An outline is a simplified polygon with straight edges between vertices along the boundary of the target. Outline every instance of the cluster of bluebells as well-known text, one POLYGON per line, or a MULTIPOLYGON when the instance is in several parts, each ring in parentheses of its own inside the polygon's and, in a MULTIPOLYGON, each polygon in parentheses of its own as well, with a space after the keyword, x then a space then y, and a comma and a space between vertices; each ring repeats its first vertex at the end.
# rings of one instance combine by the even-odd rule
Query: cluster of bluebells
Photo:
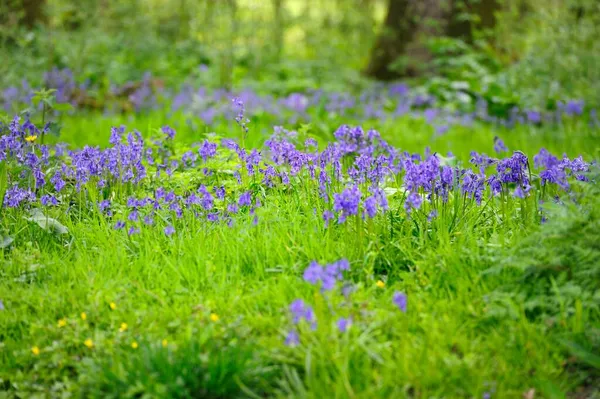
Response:
POLYGON ((521 151, 510 151, 500 138, 493 140, 497 158, 475 152, 471 154, 471 166, 447 164, 445 159, 427 149, 423 155, 404 152, 390 145, 374 130, 365 131, 359 126, 342 125, 333 134, 335 139, 320 150, 316 141, 310 138, 299 144, 297 133, 277 127, 263 149, 246 149, 235 140, 223 139, 220 143, 205 139, 196 145, 196 149, 179 154, 174 150, 175 130, 167 126, 163 127, 158 138, 145 140, 139 132, 127 132, 124 126, 112 128, 108 148, 86 146, 79 150, 68 150, 62 145, 48 146, 38 144, 34 138, 43 133, 30 122, 15 117, 9 125, 4 127, 0 139, 0 161, 8 166, 8 187, 3 195, 2 206, 9 208, 68 205, 73 197, 86 198, 86 193, 94 189, 106 195, 95 203, 104 215, 112 219, 116 230, 126 229, 131 236, 139 233, 144 226, 151 226, 157 212, 167 213, 165 235, 175 234, 174 222, 188 213, 209 222, 223 222, 233 226, 235 215, 241 212, 252 214, 254 223, 259 222, 254 210, 261 206, 261 200, 285 185, 297 191, 300 186, 315 190, 324 224, 330 228, 333 220, 342 225, 350 218, 372 219, 388 211, 390 206, 385 189, 391 187, 403 193, 402 202, 406 214, 412 218, 416 212, 426 212, 427 219, 432 220, 452 197, 463 196, 479 206, 487 199, 512 197, 523 199, 540 189, 544 194, 570 190, 569 181, 573 179, 585 181, 590 165, 581 158, 556 157, 544 149, 531 160, 521 151), (127 201, 128 214, 117 215, 114 209, 122 209, 109 201, 110 194, 124 186, 136 188, 138 193, 154 186, 154 191, 127 201), (187 187, 175 191, 168 189, 175 173, 192 170, 198 184, 193 188, 187 187), (233 169, 233 183, 226 188, 219 180, 218 174, 222 174, 215 160, 231 160, 226 169, 233 169), (249 190, 248 181, 258 182, 264 187, 259 190, 249 190))
POLYGON ((305 269, 303 276, 304 280, 314 285, 320 285, 323 291, 329 291, 335 288, 336 282, 344 280, 343 272, 350 269, 349 263, 345 258, 336 262, 323 266, 314 261, 305 269))
MULTIPOLYGON (((350 281, 345 279, 344 272, 350 272, 350 265, 349 261, 345 259, 341 260, 321 266, 317 261, 312 261, 304 271, 303 276, 304 281, 314 286, 320 287, 320 291, 329 303, 331 298, 325 295, 332 293, 337 286, 341 287, 340 295, 344 302, 350 301, 350 295, 354 288, 350 281)), ((285 344, 292 347, 300 344, 300 336, 298 325, 306 322, 312 331, 316 330, 318 326, 314 308, 301 299, 295 299, 289 306, 292 327, 287 333, 285 340, 285 344)), ((330 311, 335 319, 335 325, 340 333, 345 333, 353 326, 353 320, 352 316, 340 316, 335 314, 339 311, 343 311, 344 306, 332 306, 331 303, 328 307, 330 311)), ((392 297, 392 304, 400 311, 406 313, 407 311, 408 298, 406 294, 397 290, 392 297)))
MULTIPOLYGON (((311 90, 289 94, 280 98, 259 94, 249 89, 234 92, 223 89, 210 90, 206 87, 196 87, 185 85, 177 91, 166 90, 152 83, 156 80, 147 72, 140 81, 111 86, 111 97, 127 100, 132 111, 141 112, 154 109, 160 106, 170 106, 173 111, 182 111, 201 118, 205 124, 211 125, 218 120, 236 120, 244 132, 248 132, 246 112, 267 114, 281 123, 309 122, 312 115, 318 114, 322 118, 324 114, 333 118, 346 117, 362 120, 388 120, 407 116, 421 119, 431 126, 436 135, 443 135, 453 126, 471 126, 475 120, 510 128, 520 125, 562 124, 567 120, 575 118, 586 118, 592 127, 600 127, 595 109, 587 110, 584 101, 573 99, 557 103, 553 111, 513 108, 506 117, 498 117, 489 112, 487 101, 481 99, 475 103, 472 112, 460 112, 446 108, 433 96, 420 93, 401 83, 386 85, 376 84, 357 94, 311 90), (230 98, 234 98, 232 110, 230 98)), ((70 69, 54 69, 44 74, 45 87, 55 89, 56 101, 83 107, 99 101, 89 101, 97 90, 88 81, 78 84, 70 69)), ((26 80, 20 86, 10 87, 0 93, 0 106, 7 111, 15 111, 24 105, 31 106, 34 90, 26 80)), ((103 104, 106 112, 114 112, 120 109, 120 102, 108 102, 103 104)), ((499 142, 497 150, 503 150, 499 142)))

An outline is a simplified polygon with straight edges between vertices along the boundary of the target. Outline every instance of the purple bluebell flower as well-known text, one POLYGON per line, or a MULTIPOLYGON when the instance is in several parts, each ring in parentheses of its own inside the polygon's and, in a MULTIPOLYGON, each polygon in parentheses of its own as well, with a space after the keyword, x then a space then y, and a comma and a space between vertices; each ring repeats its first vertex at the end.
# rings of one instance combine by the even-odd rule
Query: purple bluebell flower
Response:
POLYGON ((168 126, 165 126, 161 128, 162 132, 166 135, 168 139, 174 139, 175 134, 176 134, 175 130, 168 126))
POLYGON ((443 135, 449 131, 450 127, 448 124, 442 124, 440 125, 436 125, 435 128, 435 134, 439 136, 443 135))
POLYGON ((350 327, 352 323, 350 318, 346 318, 342 317, 343 318, 338 319, 336 323, 337 325, 338 330, 342 333, 345 333, 350 327))
POLYGON ((433 209, 435 210, 430 211, 430 212, 427 217, 427 220, 430 222, 438 216, 438 214, 437 210, 433 209))
POLYGON ((221 187, 214 187, 213 189, 215 193, 215 195, 219 200, 223 200, 225 198, 225 194, 226 194, 224 186, 219 186, 221 187))
POLYGON ((531 110, 526 112, 527 121, 533 124, 538 124, 540 123, 542 119, 541 117, 541 113, 537 111, 531 110))
POLYGON ((175 232, 175 230, 173 226, 171 225, 169 225, 164 228, 164 234, 168 236, 170 236, 174 234, 175 232))
POLYGON ((299 335, 296 330, 292 330, 290 331, 289 331, 285 339, 285 345, 291 347, 293 347, 299 345, 300 340, 299 339, 299 335))
POLYGON ((246 206, 250 206, 252 203, 251 191, 246 191, 239 197, 238 204, 241 207, 246 206))
POLYGON ((347 216, 357 215, 361 196, 361 194, 357 186, 353 186, 346 189, 341 193, 334 194, 334 211, 341 213, 338 219, 339 223, 343 223, 347 216))
POLYGON ((498 178, 496 175, 492 175, 487 179, 487 183, 493 195, 495 196, 499 195, 502 191, 502 183, 498 178))
POLYGON ((483 173, 477 174, 470 170, 467 170, 463 176, 463 179, 461 188, 462 192, 470 198, 475 198, 477 205, 481 204, 482 199, 483 195, 483 191, 485 187, 485 176, 483 173))
POLYGON ((235 118, 236 123, 241 127, 245 134, 249 131, 247 124, 250 122, 249 119, 245 118, 245 109, 244 104, 242 100, 238 98, 235 98, 231 101, 238 110, 238 114, 235 118))
POLYGON ((376 197, 372 196, 365 199, 364 204, 365 211, 367 215, 371 218, 375 217, 377 213, 377 202, 376 197))
POLYGON ((324 271, 322 267, 315 261, 312 261, 309 265, 305 270, 303 276, 304 280, 314 285, 318 283, 321 279, 324 271))
POLYGON ((119 230, 125 227, 125 222, 120 220, 115 223, 114 228, 115 230, 119 230))
POLYGON ((503 140, 496 136, 495 138, 494 136, 494 151, 499 154, 508 151, 508 149, 504 143, 503 140))
POLYGON ((232 204, 228 204, 227 208, 227 212, 231 214, 233 214, 237 213, 239 209, 238 210, 238 205, 234 203, 230 203, 232 204))
POLYGON ((100 202, 99 202, 98 206, 100 211, 102 212, 106 212, 110 207, 111 206, 111 202, 108 200, 104 200, 100 202))
POLYGON ((407 213, 410 214, 413 208, 414 209, 419 209, 422 203, 422 198, 419 194, 415 192, 411 192, 407 197, 404 206, 407 213))
POLYGON ((515 189, 513 195, 517 198, 523 199, 527 197, 528 193, 531 189, 531 186, 527 185, 528 186, 523 187, 519 184, 515 189))
POLYGON ((239 172, 240 171, 234 171, 233 176, 235 177, 238 182, 238 184, 241 184, 242 183, 241 176, 239 172))
POLYGON ((402 292, 396 291, 393 295, 393 302, 402 312, 406 312, 407 310, 407 298, 406 294, 402 292))
POLYGON ((580 100, 570 100, 562 107, 564 107, 564 111, 566 115, 573 116, 582 115, 584 110, 584 105, 585 105, 584 101, 580 100))
POLYGON ((50 182, 53 184, 56 191, 59 192, 66 186, 66 184, 62 178, 62 174, 58 171, 50 178, 50 182))
POLYGON ((330 221, 334 219, 335 216, 334 213, 328 210, 324 210, 323 214, 322 216, 326 227, 328 226, 330 221))
POLYGON ((208 158, 214 157, 216 154, 217 145, 216 143, 212 143, 207 140, 204 140, 198 151, 200 156, 202 157, 205 162, 208 158))
POLYGON ((312 324, 312 326, 316 327, 316 318, 313 311, 312 307, 308 306, 304 301, 300 299, 295 299, 290 305, 289 310, 292 315, 294 324, 298 324, 303 319, 312 324))
POLYGON ((138 219, 138 211, 134 210, 133 211, 129 213, 128 218, 129 221, 137 221, 138 219))
POLYGON ((4 201, 4 206, 13 208, 17 207, 23 203, 32 202, 36 199, 34 194, 28 189, 20 189, 16 184, 11 187, 5 192, 4 201))
POLYGON ((324 291, 328 291, 333 289, 337 281, 343 281, 343 271, 346 271, 350 269, 349 263, 345 258, 338 261, 327 265, 324 268, 315 261, 311 262, 304 272, 303 276, 304 280, 314 285, 321 283, 321 289, 324 291))
POLYGON ((58 201, 56 197, 55 196, 50 194, 45 194, 47 195, 43 195, 40 199, 41 204, 45 206, 50 206, 50 205, 54 206, 58 205, 58 201))
POLYGON ((140 233, 140 229, 133 226, 131 226, 128 231, 128 235, 130 236, 133 235, 138 234, 140 233))

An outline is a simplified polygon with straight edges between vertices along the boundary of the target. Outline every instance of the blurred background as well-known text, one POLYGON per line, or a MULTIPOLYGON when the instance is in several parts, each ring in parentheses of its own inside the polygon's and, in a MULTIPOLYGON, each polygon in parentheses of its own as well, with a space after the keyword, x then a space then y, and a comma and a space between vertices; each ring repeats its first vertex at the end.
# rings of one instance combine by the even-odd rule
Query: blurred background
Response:
MULTIPOLYGON (((512 107, 550 109, 559 102, 571 99, 584 100, 588 107, 600 105, 600 1, 594 0, 128 0, 0 0, 0 96, 6 111, 27 100, 31 88, 70 87, 63 95, 76 106, 103 109, 108 97, 122 96, 128 102, 132 92, 143 85, 147 91, 179 90, 185 85, 230 89, 246 89, 281 96, 318 89, 328 91, 357 91, 381 81, 405 81, 444 102, 452 102, 471 107, 481 98, 505 111, 512 107)), ((135 108, 135 104, 124 104, 125 110, 135 108)))

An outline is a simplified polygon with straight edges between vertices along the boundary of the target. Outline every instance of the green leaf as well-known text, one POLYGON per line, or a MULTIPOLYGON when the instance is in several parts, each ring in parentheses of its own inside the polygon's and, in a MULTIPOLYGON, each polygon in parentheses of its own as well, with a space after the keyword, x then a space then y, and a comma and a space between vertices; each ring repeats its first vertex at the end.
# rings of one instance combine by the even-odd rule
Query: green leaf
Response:
POLYGON ((597 369, 600 369, 600 356, 597 355, 589 351, 578 344, 574 342, 566 340, 560 340, 561 344, 569 351, 569 353, 576 357, 581 361, 597 369))
POLYGON ((57 103, 53 105, 53 109, 60 112, 67 112, 72 110, 75 108, 69 103, 57 103))
POLYGON ((49 232, 57 235, 68 234, 68 229, 63 225, 55 219, 49 217, 45 215, 38 209, 34 209, 32 212, 31 217, 25 217, 26 220, 30 221, 35 223, 43 229, 49 232))
POLYGON ((0 248, 2 249, 6 248, 10 246, 14 240, 14 238, 9 236, 1 235, 0 236, 0 248))
POLYGON ((53 135, 57 137, 60 136, 60 132, 62 127, 61 125, 55 122, 52 122, 48 123, 48 132, 53 135))

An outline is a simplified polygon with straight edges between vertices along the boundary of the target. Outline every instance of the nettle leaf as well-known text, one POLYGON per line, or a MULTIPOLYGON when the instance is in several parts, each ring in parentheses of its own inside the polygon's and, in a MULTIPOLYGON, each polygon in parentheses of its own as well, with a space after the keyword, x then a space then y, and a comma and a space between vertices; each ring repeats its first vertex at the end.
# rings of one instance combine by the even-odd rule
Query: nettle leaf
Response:
POLYGON ((6 248, 10 246, 13 243, 14 239, 13 237, 2 235, 0 235, 0 249, 6 248))
POLYGON ((26 220, 31 221, 35 223, 43 229, 51 233, 59 235, 68 234, 68 229, 63 225, 55 219, 47 216, 42 212, 38 209, 34 209, 31 214, 31 217, 25 217, 26 220))

